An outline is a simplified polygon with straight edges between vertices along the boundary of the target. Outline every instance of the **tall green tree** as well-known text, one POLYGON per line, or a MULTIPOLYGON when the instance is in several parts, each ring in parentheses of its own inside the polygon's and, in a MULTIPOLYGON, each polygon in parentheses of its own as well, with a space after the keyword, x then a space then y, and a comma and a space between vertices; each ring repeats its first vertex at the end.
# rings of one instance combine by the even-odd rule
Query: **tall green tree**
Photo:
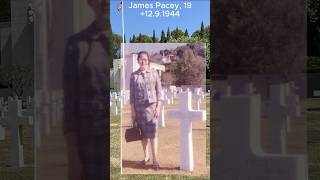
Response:
POLYGON ((165 32, 163 30, 161 31, 161 35, 160 42, 162 43, 166 42, 165 32))
POLYGON ((184 33, 184 36, 189 37, 188 30, 186 29, 184 33))
POLYGON ((140 33, 138 37, 133 40, 132 39, 132 43, 152 43, 153 42, 152 37, 147 36, 149 35, 142 34, 140 33))
POLYGON ((308 45, 307 46, 307 52, 308 56, 316 56, 320 57, 320 0, 307 0, 307 41, 308 45))
POLYGON ((136 40, 136 38, 134 34, 133 34, 131 42, 134 43, 136 40))
POLYGON ((19 97, 23 96, 26 91, 33 87, 33 71, 31 67, 19 65, 8 65, 6 66, 0 66, 0 82, 11 90, 13 96, 17 96, 19 97))
POLYGON ((169 40, 171 37, 171 35, 169 27, 168 26, 167 32, 167 36, 166 37, 168 41, 169 41, 169 40))
POLYGON ((122 36, 118 35, 119 34, 112 33, 112 41, 113 57, 115 59, 119 59, 120 57, 120 56, 121 46, 120 48, 122 41, 122 36))
POLYGON ((217 0, 215 4, 215 19, 214 17, 215 27, 213 30, 214 38, 214 60, 212 66, 214 74, 242 74, 246 75, 261 74, 269 74, 278 75, 284 82, 293 78, 303 71, 305 60, 305 45, 306 47, 305 34, 304 1, 298 1, 286 0, 280 1, 276 0, 260 1, 232 0, 227 1, 221 0, 217 0))
POLYGON ((199 86, 205 83, 205 72, 204 74, 205 69, 205 65, 204 60, 195 54, 193 50, 188 47, 184 47, 177 50, 177 54, 178 58, 177 62, 177 66, 174 72, 174 73, 176 77, 176 84, 179 85, 197 85, 199 86))
POLYGON ((203 37, 205 32, 203 31, 205 31, 204 22, 203 21, 201 22, 200 33, 201 37, 203 37))
POLYGON ((179 39, 181 37, 185 36, 185 34, 182 30, 178 29, 178 26, 176 29, 171 32, 171 38, 175 39, 179 39))
POLYGON ((153 34, 152 39, 153 43, 156 43, 157 41, 155 33, 155 30, 153 30, 153 34))

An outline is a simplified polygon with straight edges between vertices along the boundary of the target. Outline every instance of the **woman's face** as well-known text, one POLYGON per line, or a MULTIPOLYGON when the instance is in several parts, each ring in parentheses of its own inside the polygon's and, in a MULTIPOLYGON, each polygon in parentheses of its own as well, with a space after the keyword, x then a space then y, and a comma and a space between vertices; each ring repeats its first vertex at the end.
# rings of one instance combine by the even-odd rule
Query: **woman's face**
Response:
POLYGON ((145 54, 141 54, 140 58, 138 60, 138 64, 140 65, 140 69, 142 69, 143 70, 148 68, 149 62, 148 56, 145 54))

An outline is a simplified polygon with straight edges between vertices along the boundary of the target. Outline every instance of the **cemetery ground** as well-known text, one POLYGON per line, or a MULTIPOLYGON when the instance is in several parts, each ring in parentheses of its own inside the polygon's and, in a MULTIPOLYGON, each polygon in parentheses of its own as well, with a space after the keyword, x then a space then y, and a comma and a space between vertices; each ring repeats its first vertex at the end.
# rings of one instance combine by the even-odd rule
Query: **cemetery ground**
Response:
POLYGON ((30 126, 23 126, 23 135, 22 142, 24 146, 24 155, 25 167, 19 168, 11 167, 9 166, 10 160, 10 149, 9 149, 11 141, 10 132, 9 128, 5 128, 5 140, 0 140, 0 180, 33 180, 34 178, 34 153, 32 127, 30 126))
POLYGON ((312 180, 319 180, 320 178, 320 118, 319 120, 320 114, 320 98, 317 98, 313 99, 308 99, 307 104, 307 108, 314 109, 319 109, 315 111, 308 111, 307 118, 307 142, 309 170, 309 179, 312 180))
MULTIPOLYGON (((151 168, 151 164, 145 168, 137 164, 143 157, 142 147, 140 142, 136 142, 126 143, 123 137, 122 139, 123 151, 122 167, 123 175, 120 175, 120 125, 120 115, 116 116, 111 116, 111 150, 110 154, 111 164, 111 179, 145 179, 143 178, 152 179, 209 179, 210 151, 210 121, 202 122, 193 122, 193 130, 194 156, 195 168, 192 173, 179 170, 179 130, 179 122, 165 119, 166 126, 162 128, 159 128, 159 160, 160 168, 157 172, 151 168), (174 156, 165 156, 168 154, 172 154, 174 156), (170 140, 170 135, 174 136, 170 140), (175 134, 171 132, 175 130, 175 134), (161 149, 165 149, 165 151, 161 151, 161 149), (132 157, 134 153, 136 157, 132 157), (199 138, 206 138, 204 139, 197 139, 199 138), (167 142, 169 145, 165 145, 167 142), (195 146, 201 146, 199 148, 195 146)), ((201 104, 201 110, 207 109, 207 120, 210 116, 209 109, 210 106, 209 101, 209 97, 207 96, 206 104, 201 104)), ((123 117, 123 122, 122 132, 123 134, 128 125, 128 121, 123 117)), ((174 105, 167 105, 167 109, 171 109, 176 108, 176 104, 174 105)), ((128 109, 125 107, 123 112, 128 114, 128 109)), ((149 151, 150 157, 152 162, 151 150, 149 151)), ((177 99, 175 99, 176 103, 177 99)))
MULTIPOLYGON (((0 141, 0 180, 33 180, 34 176, 34 167, 33 158, 34 158, 32 142, 32 130, 30 126, 23 127, 23 135, 24 155, 26 167, 20 168, 9 167, 9 154, 10 132, 6 127, 6 139, 0 141)), ((111 115, 110 138, 111 141, 110 146, 110 178, 113 179, 185 179, 189 180, 196 179, 209 179, 208 176, 195 177, 193 176, 177 174, 175 175, 162 175, 156 174, 147 176, 145 175, 120 175, 120 116, 115 116, 111 115)), ((309 180, 320 180, 320 123, 319 119, 320 113, 319 109, 312 111, 307 111, 307 145, 309 169, 309 180)), ((207 154, 206 159, 208 167, 210 163, 210 145, 209 139, 210 135, 209 124, 210 124, 209 117, 209 111, 207 111, 207 139, 206 144, 207 154)), ((320 108, 320 98, 316 99, 310 99, 305 103, 303 103, 307 108, 318 109, 320 108)), ((220 123, 219 119, 214 121, 214 126, 211 130, 214 136, 218 136, 220 123)), ((218 143, 215 138, 214 138, 213 145, 217 149, 213 149, 214 152, 217 152, 219 148, 218 143)), ((210 107, 208 102, 210 102, 207 97, 207 110, 210 107)), ((305 136, 302 130, 300 135, 305 136)), ((294 142, 295 136, 290 140, 294 142)), ((296 152, 302 152, 301 148, 296 152)), ((57 154, 61 154, 63 152, 56 152, 57 154)))
MULTIPOLYGON (((291 124, 292 131, 288 133, 287 138, 287 154, 307 154, 308 162, 308 172, 309 180, 319 180, 320 178, 320 123, 319 119, 320 115, 320 98, 310 98, 300 104, 305 108, 302 109, 316 109, 313 111, 305 111, 306 114, 303 114, 304 118, 300 119, 294 119, 291 124)), ((261 143, 262 147, 265 152, 270 152, 271 150, 270 135, 267 134, 270 133, 270 124, 266 118, 262 118, 261 127, 261 143)), ((218 116, 218 118, 214 119, 213 128, 212 126, 213 139, 211 139, 214 148, 213 152, 219 153, 221 150, 219 135, 220 135, 221 121, 218 116)))

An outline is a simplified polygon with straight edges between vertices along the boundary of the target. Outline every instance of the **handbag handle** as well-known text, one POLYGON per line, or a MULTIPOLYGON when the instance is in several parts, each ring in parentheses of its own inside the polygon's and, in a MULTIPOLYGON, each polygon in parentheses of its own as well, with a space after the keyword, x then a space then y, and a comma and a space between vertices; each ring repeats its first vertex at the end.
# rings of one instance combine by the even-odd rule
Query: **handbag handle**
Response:
POLYGON ((134 120, 132 124, 132 127, 138 127, 138 124, 136 120, 134 120))

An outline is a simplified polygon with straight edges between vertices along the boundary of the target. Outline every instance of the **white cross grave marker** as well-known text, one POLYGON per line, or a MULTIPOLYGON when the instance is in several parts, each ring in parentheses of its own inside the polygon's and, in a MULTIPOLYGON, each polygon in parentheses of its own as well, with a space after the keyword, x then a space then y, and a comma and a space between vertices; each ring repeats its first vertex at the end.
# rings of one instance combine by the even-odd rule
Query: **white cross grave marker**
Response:
MULTIPOLYGON (((36 147, 40 147, 40 142, 39 125, 39 119, 35 118, 34 119, 33 125, 34 123, 33 130, 34 138, 32 139, 35 143, 36 147)), ((35 104, 31 101, 30 100, 28 106, 27 104, 27 109, 24 109, 21 111, 23 116, 35 117, 35 112, 34 114, 35 110, 34 106, 35 104)))
POLYGON ((22 125, 31 125, 33 120, 31 116, 27 117, 22 116, 21 107, 22 107, 21 102, 21 100, 16 100, 14 101, 9 101, 8 106, 8 116, 3 118, 1 118, 2 124, 3 124, 7 125, 11 132, 11 139, 12 139, 10 148, 11 154, 10 156, 11 160, 10 164, 15 167, 21 167, 24 165, 23 152, 23 146, 21 140, 21 132, 20 130, 22 125))
POLYGON ((307 163, 305 155, 294 155, 272 154, 266 153, 262 150, 261 143, 261 112, 260 114, 261 99, 259 94, 250 94, 248 95, 243 95, 229 96, 222 97, 221 102, 222 113, 221 120, 221 142, 222 148, 221 153, 215 155, 214 159, 216 171, 213 175, 213 179, 226 180, 231 180, 235 179, 242 180, 288 180, 306 180, 308 176, 307 163))
POLYGON ((50 135, 51 131, 50 115, 50 111, 49 106, 50 106, 49 101, 50 103, 49 96, 48 92, 43 91, 42 93, 41 91, 41 96, 42 102, 38 102, 42 105, 40 107, 42 111, 42 118, 41 120, 43 123, 44 132, 46 136, 50 135))
POLYGON ((166 99, 164 95, 164 91, 163 89, 161 93, 162 99, 160 100, 161 104, 160 108, 159 123, 159 127, 165 127, 165 117, 164 113, 165 109, 164 111, 164 106, 169 104, 169 99, 166 99))
POLYGON ((123 102, 125 98, 124 96, 125 96, 123 92, 124 91, 120 91, 120 94, 116 97, 119 99, 120 105, 120 109, 123 109, 123 105, 124 103, 123 102))
POLYGON ((201 88, 195 88, 195 92, 194 97, 196 108, 194 109, 199 110, 200 110, 200 105, 202 97, 201 90, 201 88))
MULTIPOLYGON (((2 104, 0 101, 0 120, 2 117, 3 119, 5 115, 5 111, 7 111, 7 108, 5 106, 4 100, 2 104)), ((5 138, 5 129, 0 122, 0 140, 4 140, 5 138)))
POLYGON ((172 85, 170 85, 169 88, 172 93, 173 91, 173 95, 175 99, 176 97, 177 91, 177 87, 172 85))
POLYGON ((185 92, 181 92, 177 95, 180 100, 178 110, 168 110, 168 118, 176 119, 181 122, 180 123, 180 169, 182 170, 189 171, 193 171, 194 167, 193 154, 192 130, 192 121, 204 121, 206 120, 206 116, 205 111, 192 110, 191 99, 191 94, 190 90, 185 92))
POLYGON ((117 102, 115 101, 111 101, 110 103, 111 111, 114 115, 118 115, 118 111, 117 102))
POLYGON ((175 102, 173 100, 174 96, 174 92, 169 89, 169 90, 166 91, 166 93, 167 99, 168 99, 170 104, 173 104, 175 102))
POLYGON ((270 86, 270 95, 271 99, 269 107, 271 124, 272 124, 272 146, 273 144, 272 151, 274 153, 286 153, 286 134, 290 129, 290 120, 288 116, 287 111, 285 100, 285 86, 282 84, 276 84, 270 86))
POLYGON ((285 84, 286 94, 286 98, 285 96, 287 107, 288 107, 288 111, 291 116, 297 117, 301 116, 301 110, 299 97, 295 92, 295 84, 294 82, 290 82, 285 84))
MULTIPOLYGON (((2 125, 0 121, 0 139, 0 140, 4 140, 5 138, 5 129, 2 125)), ((3 118, 4 118, 4 113, 2 112, 0 112, 0 120, 3 118)))

